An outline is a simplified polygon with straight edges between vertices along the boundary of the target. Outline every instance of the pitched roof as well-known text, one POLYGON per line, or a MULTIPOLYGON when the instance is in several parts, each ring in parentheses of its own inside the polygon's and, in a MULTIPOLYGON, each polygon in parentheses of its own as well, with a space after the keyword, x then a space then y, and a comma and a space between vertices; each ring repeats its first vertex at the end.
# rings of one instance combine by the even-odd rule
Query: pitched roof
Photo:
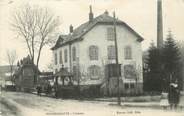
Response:
MULTIPOLYGON (((83 39, 82 36, 86 34, 88 32, 95 26, 98 24, 113 24, 114 18, 110 16, 106 13, 104 13, 100 15, 92 20, 91 22, 87 21, 87 22, 82 24, 78 27, 75 29, 74 29, 73 33, 66 35, 60 35, 54 47, 50 48, 53 50, 58 48, 68 43, 83 39)), ((116 19, 116 24, 120 25, 124 25, 125 26, 138 37, 138 41, 142 41, 143 39, 143 37, 142 37, 129 26, 124 22, 118 19, 116 19)))
POLYGON ((68 72, 66 68, 62 67, 59 71, 59 72, 56 73, 55 76, 60 76, 62 78, 71 76, 70 77, 73 75, 69 72, 68 72))

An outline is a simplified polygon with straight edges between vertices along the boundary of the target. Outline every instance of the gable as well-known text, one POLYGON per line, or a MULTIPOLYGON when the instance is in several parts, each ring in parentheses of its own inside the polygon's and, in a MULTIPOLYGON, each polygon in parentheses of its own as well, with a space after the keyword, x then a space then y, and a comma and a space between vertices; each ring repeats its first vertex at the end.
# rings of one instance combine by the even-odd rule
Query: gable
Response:
MULTIPOLYGON (((53 50, 70 43, 72 43, 76 41, 79 41, 83 39, 82 37, 90 31, 97 25, 101 24, 106 25, 113 25, 114 23, 114 18, 106 14, 103 14, 97 17, 91 22, 87 22, 81 25, 75 29, 74 29, 73 33, 68 34, 67 36, 63 37, 64 41, 62 42, 56 42, 55 46, 51 48, 53 50)), ((143 37, 142 37, 128 25, 122 21, 117 19, 115 20, 117 25, 122 25, 124 26, 138 38, 137 41, 141 42, 142 40, 143 42, 143 37)))

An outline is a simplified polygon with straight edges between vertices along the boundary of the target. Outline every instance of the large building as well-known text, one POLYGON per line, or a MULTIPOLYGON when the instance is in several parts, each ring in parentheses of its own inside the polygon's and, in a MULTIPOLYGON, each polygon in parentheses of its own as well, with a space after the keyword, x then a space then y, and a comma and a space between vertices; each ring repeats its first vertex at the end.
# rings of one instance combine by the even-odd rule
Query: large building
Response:
POLYGON ((143 38, 129 26, 124 22, 118 19, 113 20, 115 19, 109 15, 108 11, 106 11, 102 14, 94 18, 93 15, 92 9, 90 6, 89 20, 78 27, 74 29, 72 25, 70 27, 70 33, 67 35, 60 35, 54 47, 52 47, 54 58, 54 66, 55 72, 59 71, 63 65, 69 72, 73 73, 76 80, 80 78, 80 85, 101 85, 101 89, 105 91, 105 89, 109 89, 110 93, 117 92, 117 87, 116 78, 106 79, 109 77, 106 73, 113 72, 107 69, 106 71, 107 67, 111 67, 110 69, 114 70, 113 65, 111 66, 108 64, 115 64, 115 59, 116 59, 114 39, 115 38, 114 33, 114 21, 116 25, 117 44, 118 48, 118 54, 119 64, 121 64, 120 88, 120 93, 133 93, 137 92, 141 93, 143 84, 142 67, 142 52, 141 43, 143 40, 143 38))

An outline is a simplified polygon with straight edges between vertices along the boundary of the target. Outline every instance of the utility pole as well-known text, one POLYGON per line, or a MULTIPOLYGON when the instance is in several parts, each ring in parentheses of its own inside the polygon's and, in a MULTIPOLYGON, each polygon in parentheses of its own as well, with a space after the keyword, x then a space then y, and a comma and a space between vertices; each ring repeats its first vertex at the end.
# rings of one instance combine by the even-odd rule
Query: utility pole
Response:
POLYGON ((76 77, 77 75, 77 79, 78 93, 78 97, 80 98, 81 97, 80 92, 80 68, 79 61, 79 57, 77 57, 77 68, 76 73, 77 71, 76 77))
POLYGON ((120 90, 120 86, 119 85, 120 81, 119 83, 120 79, 120 70, 119 72, 120 68, 119 70, 120 66, 119 68, 118 57, 118 50, 117 41, 116 28, 116 19, 115 12, 113 12, 113 16, 114 20, 113 22, 114 28, 114 35, 115 49, 116 62, 117 70, 118 70, 117 73, 117 80, 118 90, 118 94, 117 99, 118 105, 121 105, 120 90))

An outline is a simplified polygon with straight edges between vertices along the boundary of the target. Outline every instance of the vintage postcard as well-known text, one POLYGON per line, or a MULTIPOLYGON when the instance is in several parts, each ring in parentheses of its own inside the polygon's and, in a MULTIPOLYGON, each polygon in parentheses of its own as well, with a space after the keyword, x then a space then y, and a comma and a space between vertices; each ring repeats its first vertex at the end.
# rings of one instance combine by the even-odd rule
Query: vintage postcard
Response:
POLYGON ((184 0, 0 0, 0 116, 151 116, 155 115, 162 116, 184 116, 184 13, 182 12, 184 8, 184 0))

